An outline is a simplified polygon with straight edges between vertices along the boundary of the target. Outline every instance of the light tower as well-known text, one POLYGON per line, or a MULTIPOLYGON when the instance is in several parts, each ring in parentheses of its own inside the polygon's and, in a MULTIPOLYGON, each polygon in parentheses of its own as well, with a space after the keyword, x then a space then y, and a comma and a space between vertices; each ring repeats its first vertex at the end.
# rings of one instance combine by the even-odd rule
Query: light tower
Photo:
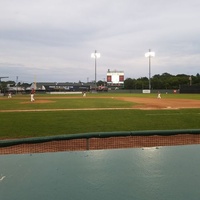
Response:
POLYGON ((91 54, 91 58, 94 58, 95 60, 95 88, 96 86, 96 80, 97 82, 96 78, 97 80, 97 68, 96 70, 97 66, 97 58, 100 58, 100 54, 99 52, 98 54, 96 49, 95 52, 91 54))
POLYGON ((145 53, 145 57, 148 57, 149 59, 149 90, 151 90, 151 58, 154 57, 155 57, 155 52, 152 52, 150 48, 149 51, 150 52, 145 53))

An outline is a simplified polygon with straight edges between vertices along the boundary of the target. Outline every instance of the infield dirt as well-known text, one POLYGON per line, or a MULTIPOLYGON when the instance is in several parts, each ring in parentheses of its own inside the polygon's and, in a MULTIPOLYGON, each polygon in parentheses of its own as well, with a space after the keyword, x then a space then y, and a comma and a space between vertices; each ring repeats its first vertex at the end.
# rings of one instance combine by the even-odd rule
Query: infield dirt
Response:
POLYGON ((173 109, 190 108, 200 108, 200 100, 182 99, 167 99, 161 98, 163 99, 151 98, 146 98, 128 97, 122 97, 118 99, 120 99, 126 101, 137 103, 138 103, 137 105, 133 106, 134 108, 143 109, 173 109))

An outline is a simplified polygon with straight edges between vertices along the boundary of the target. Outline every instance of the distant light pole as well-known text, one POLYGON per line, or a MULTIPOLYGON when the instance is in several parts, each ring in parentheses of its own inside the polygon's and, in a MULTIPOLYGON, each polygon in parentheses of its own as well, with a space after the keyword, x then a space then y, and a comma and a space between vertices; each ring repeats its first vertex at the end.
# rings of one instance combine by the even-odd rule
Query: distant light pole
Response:
POLYGON ((151 49, 149 49, 149 52, 145 53, 145 57, 148 57, 149 59, 149 90, 151 90, 151 58, 155 56, 155 52, 151 52, 151 49))
POLYGON ((98 54, 96 49, 95 52, 91 54, 91 58, 94 58, 95 60, 95 88, 96 86, 96 80, 97 82, 96 78, 97 80, 97 68, 96 70, 97 66, 97 58, 100 58, 100 54, 99 52, 98 54))
POLYGON ((190 87, 192 84, 192 76, 189 76, 189 81, 190 85, 189 83, 190 87))

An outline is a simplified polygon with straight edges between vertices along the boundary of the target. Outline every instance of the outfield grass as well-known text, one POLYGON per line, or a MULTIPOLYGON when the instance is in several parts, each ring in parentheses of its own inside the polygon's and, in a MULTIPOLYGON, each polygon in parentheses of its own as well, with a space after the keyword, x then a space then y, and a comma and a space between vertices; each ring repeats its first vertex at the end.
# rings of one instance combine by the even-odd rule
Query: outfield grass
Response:
MULTIPOLYGON (((0 112, 0 138, 20 138, 70 134, 93 132, 127 131, 148 130, 163 130, 186 129, 200 129, 200 109, 181 109, 179 110, 90 110, 62 111, 22 112, 0 112)), ((91 108, 129 108, 135 103, 121 101, 114 98, 120 96, 126 96, 153 97, 152 93, 151 95, 116 94, 106 94, 91 94, 91 98, 76 98, 60 99, 55 96, 41 95, 35 96, 39 99, 45 99, 53 102, 39 104, 29 103, 29 96, 18 96, 11 99, 3 98, 0 99, 0 110, 23 110, 42 109, 91 108), (105 97, 103 98, 94 98, 96 97, 105 97)), ((176 95, 176 98, 195 99, 200 99, 199 95, 176 95)), ((174 98, 175 95, 166 95, 166 98, 174 98)))

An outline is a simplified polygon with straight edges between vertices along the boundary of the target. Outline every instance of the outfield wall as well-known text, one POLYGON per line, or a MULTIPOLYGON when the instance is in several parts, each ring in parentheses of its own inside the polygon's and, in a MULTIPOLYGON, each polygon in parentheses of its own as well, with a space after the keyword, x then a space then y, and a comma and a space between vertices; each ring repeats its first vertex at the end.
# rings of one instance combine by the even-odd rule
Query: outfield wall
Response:
MULTIPOLYGON (((131 93, 135 94, 133 93, 139 94, 144 93, 144 90, 140 89, 141 90, 127 89, 120 89, 116 90, 108 90, 109 93, 131 93)), ((159 90, 151 90, 150 94, 151 93, 153 93, 157 94, 159 92, 162 94, 167 94, 165 93, 170 94, 179 93, 179 90, 166 89, 163 89, 159 90)), ((145 90, 146 92, 146 89, 145 90)))
POLYGON ((55 95, 60 94, 82 94, 82 92, 46 92, 49 94, 57 94, 55 95))
POLYGON ((200 92, 200 86, 198 85, 181 85, 180 88, 180 93, 188 93, 199 94, 200 92))

